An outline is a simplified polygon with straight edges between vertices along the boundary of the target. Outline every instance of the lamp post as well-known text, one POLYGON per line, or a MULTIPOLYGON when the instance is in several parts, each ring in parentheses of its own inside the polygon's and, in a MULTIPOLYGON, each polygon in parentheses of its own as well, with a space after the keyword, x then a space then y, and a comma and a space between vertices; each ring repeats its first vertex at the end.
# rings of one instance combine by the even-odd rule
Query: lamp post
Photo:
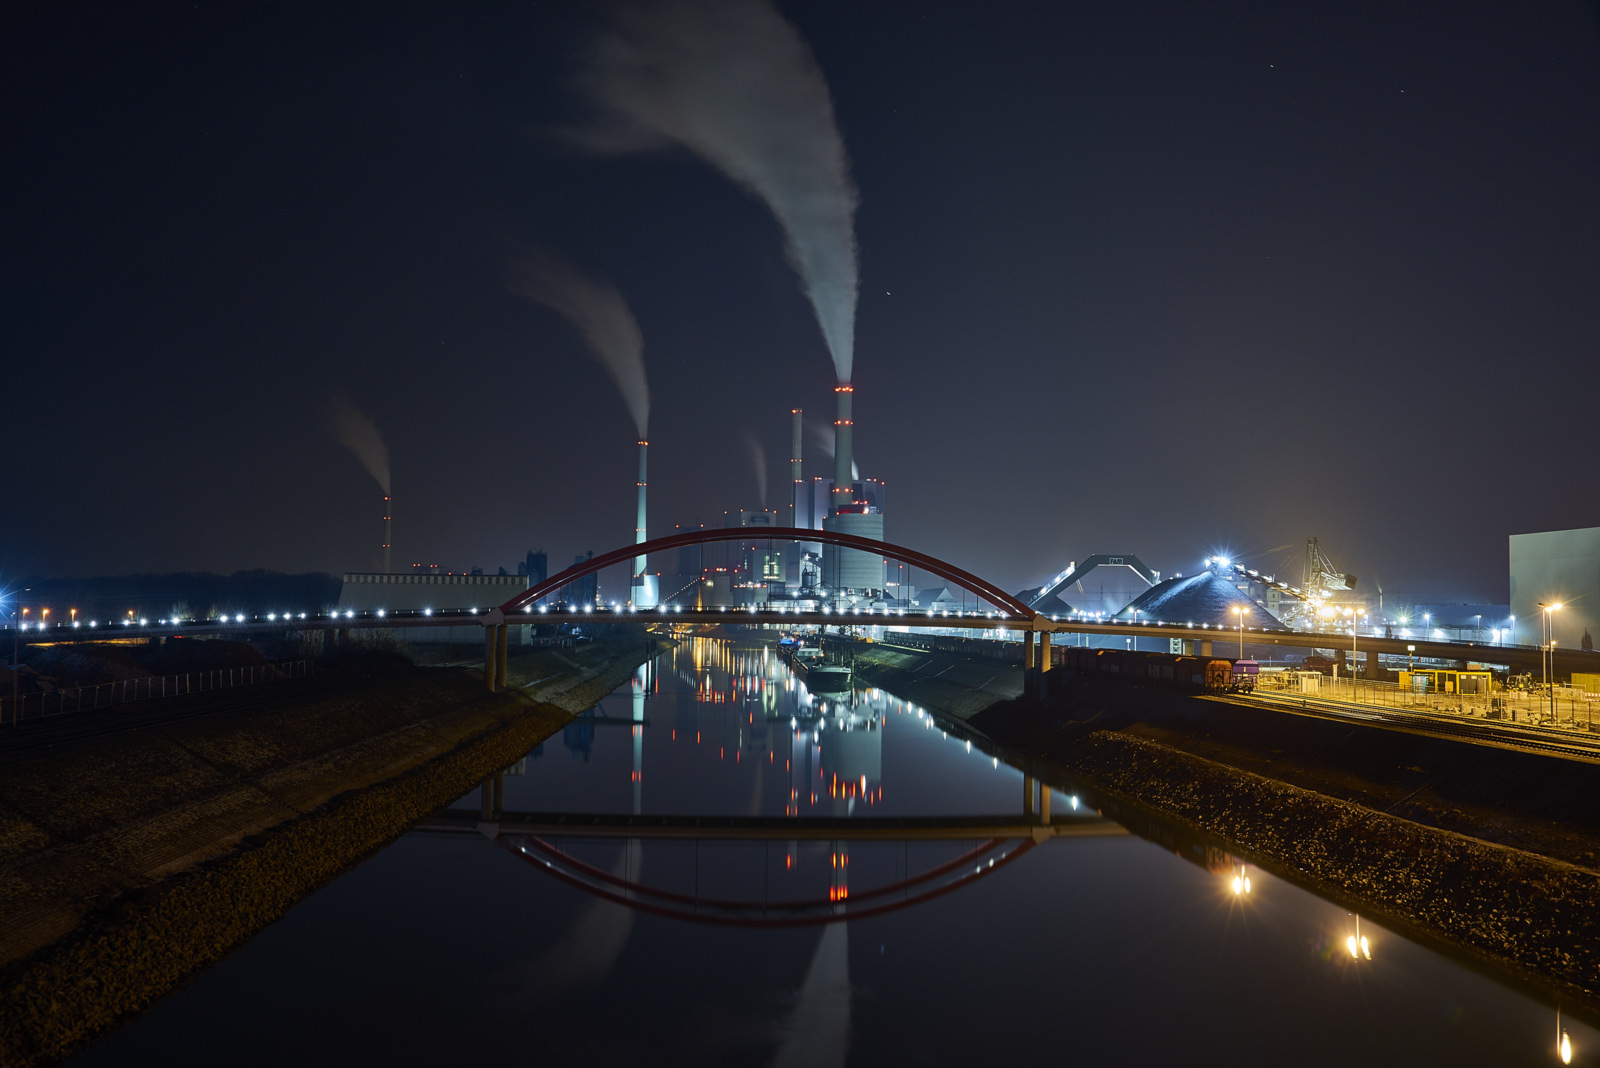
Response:
POLYGON ((1552 721, 1555 713, 1555 701, 1552 682, 1553 670, 1553 654, 1554 646, 1552 613, 1564 607, 1560 601, 1550 604, 1539 602, 1538 606, 1541 610, 1541 666, 1543 670, 1543 683, 1548 692, 1550 703, 1552 721))
POLYGON ((1234 605, 1232 609, 1233 614, 1235 614, 1239 631, 1239 659, 1243 661, 1244 657, 1242 631, 1243 633, 1243 618, 1251 611, 1247 606, 1234 605))
POLYGON ((1345 613, 1349 616, 1352 633, 1352 642, 1350 664, 1350 677, 1352 684, 1352 696, 1354 699, 1356 682, 1357 664, 1357 626, 1358 622, 1355 608, 1347 608, 1345 613))
POLYGON ((1414 660, 1415 644, 1407 644, 1408 660, 1408 672, 1414 671, 1414 660))
POLYGON ((25 612, 21 605, 21 594, 30 591, 31 587, 18 591, 12 610, 13 654, 11 665, 12 687, 12 703, 13 723, 17 722, 19 665, 19 612, 25 612))

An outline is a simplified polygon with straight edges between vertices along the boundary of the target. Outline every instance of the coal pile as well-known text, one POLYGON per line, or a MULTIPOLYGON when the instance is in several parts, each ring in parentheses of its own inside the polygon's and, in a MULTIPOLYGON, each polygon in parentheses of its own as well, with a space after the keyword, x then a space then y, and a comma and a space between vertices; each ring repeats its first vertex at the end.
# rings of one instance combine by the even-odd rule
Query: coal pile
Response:
POLYGON ((1233 610, 1236 606, 1247 610, 1244 621, 1246 627, 1261 630, 1287 630, 1282 624, 1227 580, 1209 571, 1196 575, 1170 579, 1153 587, 1131 602, 1118 613, 1118 618, 1132 619, 1136 615, 1141 620, 1186 624, 1204 624, 1225 628, 1238 626, 1238 617, 1233 610))

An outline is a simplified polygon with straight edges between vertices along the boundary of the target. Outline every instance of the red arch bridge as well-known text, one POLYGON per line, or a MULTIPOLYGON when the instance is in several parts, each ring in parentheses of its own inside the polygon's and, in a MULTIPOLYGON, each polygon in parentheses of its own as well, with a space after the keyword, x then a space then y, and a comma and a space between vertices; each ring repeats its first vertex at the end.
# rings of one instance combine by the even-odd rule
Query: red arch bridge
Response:
MULTIPOLYGON (((1068 633, 1179 640, 1187 652, 1211 656, 1213 640, 1225 656, 1228 642, 1240 638, 1253 644, 1270 643, 1289 648, 1326 648, 1343 644, 1345 635, 1309 632, 1161 620, 1077 619, 1043 615, 1000 587, 947 561, 899 545, 840 532, 805 528, 738 528, 692 530, 626 546, 578 563, 537 583, 476 619, 486 628, 485 679, 491 689, 504 688, 508 628, 512 625, 560 620, 659 623, 678 625, 875 626, 902 628, 991 630, 1022 639, 1025 669, 1048 671, 1051 665, 1050 644, 1052 634, 1068 633), (760 589, 756 598, 741 604, 705 604, 697 581, 646 609, 632 604, 549 600, 593 575, 655 553, 733 542, 752 548, 803 543, 878 555, 887 566, 902 567, 947 582, 963 592, 963 601, 940 607, 878 606, 775 597, 760 589)), ((1362 652, 1407 656, 1481 660, 1536 668, 1542 651, 1535 647, 1505 647, 1469 642, 1361 636, 1359 646, 1362 652)), ((1583 654, 1585 666, 1596 661, 1596 654, 1583 654)))
POLYGON ((1051 815, 1050 788, 1026 776, 1021 814, 919 817, 803 817, 632 815, 592 813, 502 812, 503 772, 483 783, 481 810, 449 809, 419 823, 415 830, 425 833, 461 833, 489 838, 541 872, 605 901, 639 911, 698 923, 742 927, 788 927, 822 925, 865 918, 912 907, 973 885, 1049 841, 1127 835, 1127 828, 1091 810, 1051 815), (960 845, 960 852, 913 872, 909 863, 889 880, 869 886, 849 884, 847 861, 833 866, 833 886, 805 897, 728 896, 701 889, 698 846, 700 842, 743 845, 777 843, 794 850, 801 843, 825 844, 835 859, 847 858, 849 843, 960 845), (608 840, 630 843, 673 841, 696 844, 694 884, 679 889, 646 883, 634 869, 606 870, 579 857, 569 844, 608 840))
MULTIPOLYGON (((1244 627, 1155 619, 1084 619, 1043 615, 994 584, 953 564, 906 547, 839 532, 812 529, 746 527, 688 531, 630 545, 581 562, 538 583, 496 608, 299 612, 204 620, 120 620, 106 625, 70 623, 7 625, 4 630, 20 629, 22 641, 89 642, 115 637, 203 636, 281 630, 399 629, 469 625, 484 627, 486 682, 493 688, 503 688, 508 626, 557 621, 710 624, 869 626, 1000 631, 1006 637, 1023 639, 1025 667, 1049 671, 1051 635, 1061 633, 1181 640, 1186 651, 1210 656, 1214 640, 1221 656, 1233 640, 1303 649, 1338 647, 1349 640, 1349 635, 1244 627), (758 590, 759 599, 740 604, 706 604, 697 581, 648 608, 625 604, 557 600, 561 591, 607 568, 628 565, 649 554, 726 543, 740 543, 752 550, 798 543, 877 555, 903 577, 934 578, 962 592, 963 600, 939 607, 881 606, 793 600, 758 590)), ((1482 661, 1539 673, 1546 653, 1541 647, 1413 638, 1362 636, 1358 640, 1359 651, 1393 656, 1482 661)), ((1553 674, 1600 671, 1600 653, 1560 648, 1551 652, 1553 674)))

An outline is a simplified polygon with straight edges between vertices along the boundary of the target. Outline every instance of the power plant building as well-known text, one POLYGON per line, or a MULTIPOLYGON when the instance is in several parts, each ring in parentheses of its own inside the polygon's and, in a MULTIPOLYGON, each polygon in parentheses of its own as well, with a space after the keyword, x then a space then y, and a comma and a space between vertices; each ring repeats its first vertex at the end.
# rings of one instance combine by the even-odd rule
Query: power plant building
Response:
POLYGON ((1546 627, 1550 628, 1558 648, 1575 649, 1593 648, 1600 631, 1600 526, 1566 530, 1509 535, 1510 614, 1514 617, 1513 643, 1527 645, 1547 644, 1546 627), (1563 607, 1546 613, 1540 602, 1547 606, 1559 604, 1563 607))
POLYGON ((345 573, 338 603, 339 610, 367 611, 485 610, 499 606, 530 586, 527 575, 430 573, 345 573))

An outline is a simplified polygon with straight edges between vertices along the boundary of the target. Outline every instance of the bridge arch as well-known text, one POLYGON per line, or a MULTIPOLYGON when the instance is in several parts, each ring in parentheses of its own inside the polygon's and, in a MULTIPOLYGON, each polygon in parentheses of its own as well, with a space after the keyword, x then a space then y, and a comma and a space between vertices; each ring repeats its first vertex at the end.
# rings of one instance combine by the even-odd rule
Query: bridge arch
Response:
POLYGON ((952 859, 915 875, 908 873, 891 883, 837 897, 781 900, 734 900, 673 892, 614 875, 578 860, 565 850, 534 835, 499 835, 496 843, 540 871, 593 896, 639 912, 715 926, 783 928, 817 926, 864 919, 910 908, 959 890, 993 874, 1033 850, 1039 843, 1038 838, 990 839, 952 859), (986 865, 981 858, 994 854, 986 865))
POLYGON ((950 563, 902 546, 835 531, 785 527, 737 527, 689 531, 628 545, 574 565, 535 584, 502 605, 500 611, 507 617, 532 605, 567 584, 602 570, 656 552, 712 543, 753 541, 819 543, 874 553, 910 564, 985 598, 1004 612, 1009 620, 1031 621, 1036 614, 1029 606, 996 585, 950 563))

